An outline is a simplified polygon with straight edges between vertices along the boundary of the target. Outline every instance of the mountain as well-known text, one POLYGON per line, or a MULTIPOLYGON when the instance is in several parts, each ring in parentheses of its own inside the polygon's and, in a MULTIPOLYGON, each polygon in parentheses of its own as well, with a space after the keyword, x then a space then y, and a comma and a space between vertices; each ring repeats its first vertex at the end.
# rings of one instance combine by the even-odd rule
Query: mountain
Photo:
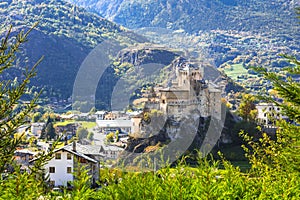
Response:
POLYGON ((24 66, 32 66, 40 57, 44 55, 44 59, 37 69, 38 73, 32 84, 39 88, 44 87, 45 89, 43 96, 54 96, 63 99, 71 96, 73 85, 78 69, 85 58, 94 47, 102 41, 110 37, 116 33, 123 32, 123 28, 107 20, 61 0, 52 1, 48 0, 5 0, 0 2, 0 35, 4 35, 9 30, 9 25, 13 25, 13 31, 12 35, 14 35, 23 29, 27 29, 32 26, 35 22, 39 22, 38 26, 29 34, 28 42, 24 45, 14 68, 2 78, 13 79, 20 76, 22 70, 24 70, 24 66))
MULTIPOLYGON (((38 26, 29 34, 28 41, 22 48, 18 56, 14 67, 9 70, 5 75, 1 75, 0 79, 7 79, 14 80, 16 77, 20 79, 26 66, 32 66, 41 56, 45 56, 43 60, 37 69, 37 76, 30 82, 34 89, 31 93, 43 88, 42 98, 45 104, 51 97, 51 102, 68 99, 72 94, 74 86, 80 67, 89 56, 103 44, 107 44, 99 52, 108 56, 112 55, 110 51, 115 50, 119 48, 123 49, 129 46, 133 46, 132 49, 124 50, 118 57, 117 52, 113 52, 118 60, 118 65, 109 64, 101 77, 93 77, 96 71, 103 68, 102 56, 97 54, 95 59, 96 67, 90 73, 83 76, 83 80, 79 85, 87 84, 89 79, 95 78, 99 80, 96 93, 97 100, 95 105, 100 109, 109 109, 111 104, 110 100, 114 86, 120 78, 121 74, 116 73, 116 69, 124 75, 124 70, 126 65, 145 65, 149 63, 154 63, 168 66, 177 55, 177 54, 165 49, 160 49, 154 46, 149 49, 151 44, 144 43, 146 39, 123 28, 105 19, 76 6, 61 0, 52 1, 48 0, 44 1, 38 0, 6 0, 0 3, 0 21, 1 27, 0 35, 5 35, 11 24, 13 28, 12 36, 24 29, 28 30, 35 22, 39 22, 38 26), (107 46, 115 43, 118 47, 107 46), (131 58, 139 58, 134 60, 131 58)), ((134 87, 141 87, 145 83, 140 79, 128 83, 134 87)), ((85 105, 85 101, 78 104, 80 108, 85 105)), ((92 88, 94 86, 90 85, 85 90, 92 88)))
MULTIPOLYGON (((14 79, 20 75, 25 66, 31 66, 43 55, 46 56, 38 68, 38 75, 31 83, 39 88, 44 87, 43 97, 55 97, 59 99, 65 99, 71 96, 74 83, 79 67, 93 49, 106 40, 113 38, 117 39, 121 45, 145 43, 146 39, 134 33, 129 37, 125 28, 107 20, 99 15, 87 12, 87 10, 100 13, 103 16, 132 28, 152 26, 161 28, 146 29, 142 28, 136 32, 146 36, 155 43, 163 44, 168 47, 177 49, 188 50, 192 55, 205 54, 204 60, 209 61, 217 67, 227 66, 227 64, 260 65, 272 65, 279 70, 285 63, 278 58, 278 53, 299 53, 299 32, 293 10, 297 2, 277 0, 270 3, 265 0, 235 1, 223 0, 214 1, 200 0, 183 0, 179 1, 167 0, 150 0, 146 1, 134 0, 93 0, 89 1, 81 0, 68 0, 71 2, 86 7, 86 10, 61 0, 5 0, 0 2, 0 35, 4 35, 11 23, 13 27, 13 34, 32 26, 35 22, 39 21, 39 25, 35 28, 29 36, 29 42, 25 44, 19 56, 15 66, 11 71, 0 78, 14 79), (165 30, 166 27, 181 30, 165 30), (270 63, 271 57, 274 62, 270 63)), ((148 52, 147 46, 136 54, 129 50, 130 60, 134 57, 143 58, 140 64, 155 63, 161 63, 166 66, 177 54, 166 50, 160 51, 153 48, 148 52)), ((97 91, 102 90, 107 93, 98 93, 99 98, 106 99, 103 108, 109 107, 109 96, 114 84, 118 81, 113 68, 119 66, 112 66, 107 71, 97 91)))
POLYGON ((300 2, 296 0, 182 0, 149 0, 145 1, 137 0, 96 0, 92 1, 84 0, 67 0, 74 3, 117 23, 132 29, 139 34, 145 36, 153 43, 165 45, 172 48, 181 49, 188 52, 191 56, 208 61, 213 65, 221 70, 240 84, 254 92, 266 91, 269 87, 263 78, 257 76, 248 68, 251 66, 261 66, 276 72, 282 71, 282 68, 290 64, 282 58, 282 54, 294 55, 295 57, 300 58, 300 25, 296 15, 295 8, 300 6, 300 2))
POLYGON ((89 10, 97 13, 104 17, 124 26, 130 28, 153 27, 159 27, 175 29, 183 29, 190 33, 196 33, 201 30, 214 30, 218 29, 227 30, 252 31, 256 31, 260 32, 265 31, 283 31, 294 26, 296 21, 295 14, 293 9, 300 3, 296 0, 276 0, 272 1, 266 0, 179 0, 150 0, 146 1, 138 0, 68 0, 68 1, 87 8, 89 10))

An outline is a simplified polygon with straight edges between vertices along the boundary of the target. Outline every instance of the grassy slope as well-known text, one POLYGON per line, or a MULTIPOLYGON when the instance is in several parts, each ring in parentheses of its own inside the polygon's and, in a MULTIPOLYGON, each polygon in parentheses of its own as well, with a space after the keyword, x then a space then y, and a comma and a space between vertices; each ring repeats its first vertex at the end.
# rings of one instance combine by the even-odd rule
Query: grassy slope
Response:
POLYGON ((226 67, 224 70, 225 74, 234 80, 235 80, 239 79, 236 77, 244 75, 248 75, 248 70, 244 68, 242 64, 235 64, 231 65, 231 67, 226 67))

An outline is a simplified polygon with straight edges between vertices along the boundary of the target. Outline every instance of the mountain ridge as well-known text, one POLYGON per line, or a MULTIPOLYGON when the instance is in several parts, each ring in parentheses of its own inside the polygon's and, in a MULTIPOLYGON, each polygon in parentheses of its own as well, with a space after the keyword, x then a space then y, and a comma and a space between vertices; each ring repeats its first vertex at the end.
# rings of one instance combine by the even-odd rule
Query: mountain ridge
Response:
POLYGON ((154 27, 159 27, 175 29, 183 29, 190 33, 196 33, 201 30, 214 30, 214 29, 247 31, 252 30, 264 31, 267 28, 273 31, 279 31, 278 28, 285 28, 296 22, 295 12, 293 10, 300 3, 296 1, 275 0, 271 2, 266 0, 252 0, 248 1, 224 0, 183 0, 179 1, 173 0, 150 0, 146 1, 134 0, 98 0, 94 1, 80 0, 67 0, 70 2, 83 7, 117 23, 129 28, 154 27), (279 23, 282 24, 278 27, 279 23))

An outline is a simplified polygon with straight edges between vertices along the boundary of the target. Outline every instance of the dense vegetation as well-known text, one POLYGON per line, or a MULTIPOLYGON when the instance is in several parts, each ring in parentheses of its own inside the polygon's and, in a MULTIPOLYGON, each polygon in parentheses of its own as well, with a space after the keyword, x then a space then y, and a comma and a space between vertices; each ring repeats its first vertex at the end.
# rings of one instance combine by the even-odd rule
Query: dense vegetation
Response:
POLYGON ((83 60, 96 45, 105 39, 118 32, 122 31, 122 28, 102 18, 87 12, 83 9, 72 5, 60 0, 56 1, 40 1, 36 0, 16 1, 6 0, 0 2, 0 35, 4 35, 8 30, 8 25, 15 26, 12 32, 13 36, 23 28, 32 26, 35 22, 39 21, 39 25, 32 31, 29 37, 29 42, 22 47, 21 55, 16 61, 16 66, 12 68, 6 73, 2 75, 3 78, 10 79, 19 78, 20 71, 24 70, 24 66, 31 66, 39 58, 44 55, 47 55, 38 68, 38 75, 32 80, 31 84, 40 88, 46 86, 42 96, 46 98, 54 97, 60 99, 65 99, 71 96, 74 81, 78 70, 83 60))
POLYGON ((93 11, 126 27, 132 28, 151 27, 162 27, 175 29, 183 29, 187 31, 196 33, 200 30, 214 30, 218 29, 225 30, 256 31, 275 31, 281 32, 293 28, 295 21, 294 12, 290 12, 298 3, 295 1, 290 1, 278 0, 270 2, 266 0, 252 0, 248 1, 226 0, 219 0, 215 1, 207 0, 185 0, 181 1, 171 0, 152 0, 148 1, 134 0, 115 0, 111 1, 101 0, 94 1, 82 0, 68 0, 79 5, 84 6, 93 11))
POLYGON ((282 68, 288 64, 279 54, 299 55, 299 27, 295 15, 295 7, 299 6, 299 2, 295 1, 290 1, 278 0, 270 2, 266 0, 236 1, 221 0, 217 1, 203 0, 199 1, 178 1, 174 0, 162 1, 118 0, 110 1, 100 0, 96 1, 76 0, 70 0, 68 1, 84 7, 126 27, 139 29, 135 30, 140 34, 148 37, 153 42, 176 48, 188 49, 192 56, 202 59, 221 69, 231 78, 235 79, 240 85, 254 92, 259 92, 270 87, 265 80, 255 75, 254 71, 249 69, 249 66, 262 66, 270 68, 275 72, 279 72, 282 68), (246 80, 252 80, 246 84, 246 80), (171 29, 168 32, 165 28, 171 29))

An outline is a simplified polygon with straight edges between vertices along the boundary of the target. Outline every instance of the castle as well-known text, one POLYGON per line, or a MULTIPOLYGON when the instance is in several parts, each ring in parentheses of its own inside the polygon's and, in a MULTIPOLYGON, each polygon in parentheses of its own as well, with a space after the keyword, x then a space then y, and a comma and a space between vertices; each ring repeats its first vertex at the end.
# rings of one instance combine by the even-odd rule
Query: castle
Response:
POLYGON ((179 58, 173 62, 172 65, 176 73, 175 78, 172 82, 170 87, 164 88, 155 88, 156 94, 151 96, 145 106, 146 108, 151 109, 156 109, 162 111, 165 115, 174 117, 175 119, 179 119, 185 115, 197 109, 200 113, 201 117, 207 117, 212 116, 218 119, 222 118, 221 117, 221 94, 222 90, 217 86, 211 82, 204 80, 203 76, 204 74, 204 68, 200 62, 196 62, 188 61, 182 58, 179 58))

